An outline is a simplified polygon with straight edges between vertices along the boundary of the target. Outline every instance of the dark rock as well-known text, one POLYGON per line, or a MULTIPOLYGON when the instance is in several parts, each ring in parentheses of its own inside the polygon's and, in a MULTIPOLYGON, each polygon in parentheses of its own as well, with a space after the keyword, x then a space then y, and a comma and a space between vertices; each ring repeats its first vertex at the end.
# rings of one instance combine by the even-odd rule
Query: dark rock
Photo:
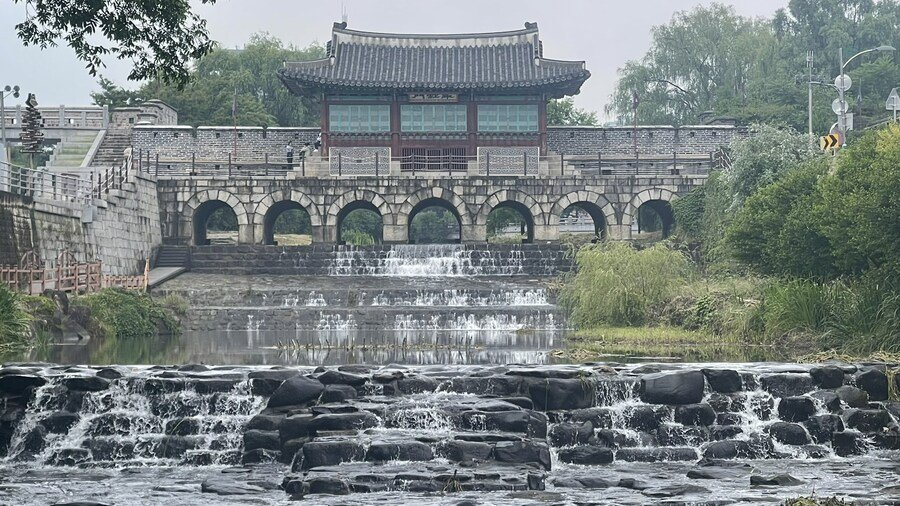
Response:
POLYGON ((349 494, 350 490, 348 482, 340 478, 327 476, 318 476, 307 480, 308 492, 310 494, 345 495, 349 494))
POLYGON ((406 442, 373 442, 370 446, 365 458, 368 461, 386 461, 390 460, 411 461, 431 461, 434 457, 432 449, 429 445, 415 441, 408 441, 406 442))
POLYGON ((158 444, 154 450, 155 455, 160 458, 181 458, 188 450, 195 450, 203 444, 203 438, 199 436, 165 436, 160 439, 158 444))
POLYGON ((840 367, 831 365, 812 367, 809 372, 814 381, 820 388, 831 389, 840 387, 844 381, 844 372, 840 367))
POLYGON ((244 447, 244 451, 250 451, 258 449, 264 449, 276 451, 281 449, 281 443, 279 437, 279 433, 276 431, 246 430, 243 435, 244 447))
POLYGON ((269 399, 267 406, 271 409, 280 407, 304 405, 318 399, 319 395, 324 391, 324 385, 317 380, 307 378, 303 376, 296 376, 286 380, 277 388, 269 399))
POLYGON ((81 464, 90 460, 90 452, 88 449, 80 448, 71 448, 67 449, 61 449, 53 452, 47 462, 49 465, 66 466, 75 466, 81 464))
POLYGON ((619 449, 615 455, 616 460, 631 462, 648 462, 671 461, 692 461, 698 459, 697 451, 693 448, 665 447, 659 447, 657 448, 627 448, 619 449))
POLYGON ((627 427, 640 431, 647 432, 652 432, 657 430, 661 422, 669 419, 670 415, 669 409, 663 406, 637 405, 629 408, 623 413, 624 421, 627 427))
POLYGON ((845 403, 852 408, 863 408, 867 406, 869 399, 867 392, 852 386, 847 385, 837 388, 834 393, 845 403))
POLYGON ((879 432, 893 425, 893 421, 888 411, 881 409, 849 409, 844 412, 844 421, 847 427, 856 429, 862 432, 879 432))
POLYGON ((520 407, 524 409, 528 409, 530 410, 534 409, 534 405, 533 401, 529 398, 525 397, 508 397, 501 400, 520 407))
POLYGON ((312 425, 313 415, 303 415, 289 416, 283 419, 278 429, 281 441, 284 442, 292 439, 314 435, 315 430, 312 425))
POLYGON ((828 448, 818 445, 811 445, 806 445, 800 447, 801 451, 805 454, 807 458, 814 459, 823 459, 828 458, 831 454, 828 448))
POLYGON ((134 443, 120 438, 113 438, 101 437, 99 438, 89 438, 84 441, 83 446, 89 449, 92 457, 94 461, 114 461, 129 460, 134 458, 134 443))
POLYGON ((874 433, 872 436, 873 442, 876 447, 888 450, 900 450, 900 432, 892 431, 874 433))
POLYGON ((165 432, 168 435, 186 436, 199 434, 201 430, 201 421, 197 418, 184 417, 171 420, 166 423, 165 432))
POLYGON ((707 402, 713 409, 717 413, 723 413, 732 411, 733 401, 731 397, 727 395, 715 392, 708 397, 707 402))
POLYGON ((123 377, 123 374, 118 370, 114 368, 110 367, 105 367, 97 371, 96 376, 108 380, 114 380, 123 377))
POLYGON ((201 379, 191 380, 190 384, 198 394, 202 394, 223 393, 232 391, 238 382, 237 380, 231 379, 211 378, 209 379, 201 379))
POLYGON ((23 438, 23 451, 18 458, 30 458, 34 455, 41 452, 45 448, 47 440, 47 429, 41 425, 39 423, 26 433, 23 438))
POLYGON ((702 400, 705 384, 703 372, 695 370, 684 370, 682 371, 672 371, 646 375, 641 377, 641 399, 645 402, 653 404, 667 404, 671 405, 684 404, 696 404, 702 400))
POLYGON ((434 392, 440 385, 439 381, 430 377, 418 375, 399 379, 396 383, 398 392, 407 395, 434 392))
POLYGON ((824 409, 833 413, 840 412, 841 408, 841 400, 839 396, 833 392, 829 391, 821 390, 811 393, 810 397, 819 402, 824 409))
POLYGON ((549 449, 545 443, 541 443, 530 441, 518 441, 516 442, 498 442, 494 448, 494 459, 500 462, 523 464, 527 464, 531 463, 541 465, 545 470, 550 470, 551 464, 551 459, 549 449))
POLYGON ((763 375, 759 378, 761 387, 776 397, 784 397, 799 396, 814 390, 812 377, 806 373, 775 373, 763 375))
POLYGON ((257 494, 265 492, 264 488, 246 483, 236 481, 230 478, 220 477, 217 476, 208 478, 201 483, 201 492, 206 493, 212 493, 223 496, 240 495, 246 495, 257 494))
POLYGON ((335 441, 317 441, 309 442, 303 445, 292 467, 293 472, 303 469, 308 469, 325 466, 333 466, 344 462, 363 461, 366 453, 365 449, 360 443, 345 440, 335 441))
POLYGON ((577 446, 570 448, 563 448, 558 450, 558 457, 560 461, 573 464, 588 465, 595 465, 608 464, 613 461, 613 453, 611 449, 597 446, 577 446))
POLYGON ((790 422, 801 422, 806 420, 816 412, 816 408, 815 403, 812 398, 803 396, 794 396, 790 397, 785 397, 781 399, 778 405, 778 414, 780 419, 790 422))
POLYGON ((700 404, 693 404, 681 405, 676 407, 674 417, 675 421, 684 425, 708 426, 714 423, 716 419, 716 413, 709 404, 704 403, 700 404))
POLYGON ((740 374, 733 370, 719 369, 701 369, 713 392, 728 393, 738 392, 742 390, 743 384, 740 374))
POLYGON ((311 422, 312 429, 316 431, 333 431, 362 430, 378 426, 378 418, 370 412, 364 411, 363 412, 349 413, 326 414, 314 417, 311 422))
POLYGON ((241 463, 245 465, 250 464, 256 464, 274 462, 278 460, 281 452, 259 448, 257 449, 243 452, 241 456, 241 463))
POLYGON ((529 396, 533 402, 536 409, 545 411, 552 410, 569 410, 592 407, 596 399, 596 392, 592 382, 579 379, 562 379, 550 378, 546 379, 528 378, 526 382, 529 396))
POLYGON ((210 370, 209 366, 202 364, 186 364, 179 366, 177 370, 183 372, 205 372, 210 370))
POLYGON ((589 422, 584 422, 580 424, 566 423, 555 424, 548 430, 548 438, 552 446, 557 447, 566 446, 570 446, 578 444, 587 444, 590 439, 593 435, 593 425, 589 422))
POLYGON ((794 423, 782 422, 776 422, 766 427, 766 431, 776 440, 784 444, 793 445, 803 445, 811 443, 810 438, 803 426, 794 423))
POLYGON ((574 410, 569 412, 569 420, 574 423, 590 422, 595 429, 600 428, 611 428, 613 414, 611 409, 607 407, 596 407, 584 409, 574 410))
POLYGON ((367 377, 332 369, 333 370, 328 370, 316 377, 316 379, 325 385, 336 384, 355 386, 362 386, 368 379, 367 377))
POLYGON ((710 440, 717 441, 732 439, 741 434, 743 434, 743 429, 738 425, 728 425, 724 426, 713 426, 710 430, 710 440))
POLYGON ((143 389, 145 394, 152 396, 157 396, 162 394, 171 393, 182 391, 185 389, 185 380, 178 378, 165 378, 155 377, 153 378, 148 378, 144 381, 144 385, 143 389))
POLYGON ((758 454, 754 450, 750 442, 745 440, 725 440, 712 443, 703 450, 703 457, 709 459, 724 459, 747 458, 753 458, 758 454))
POLYGON ((865 453, 866 449, 865 441, 860 433, 852 431, 837 431, 832 434, 832 448, 836 455, 843 457, 865 453))
POLYGON ((445 442, 438 447, 438 454, 451 461, 459 462, 484 461, 490 458, 492 448, 489 444, 481 442, 474 442, 466 441, 453 440, 445 442))
POLYGON ((64 434, 76 423, 79 418, 79 415, 65 411, 58 411, 50 414, 40 422, 49 432, 59 434, 64 434))
POLYGON ((0 393, 4 393, 8 396, 22 396, 29 388, 36 388, 44 385, 48 381, 41 377, 32 375, 16 374, 7 374, 0 377, 0 393))
POLYGON ((344 384, 327 384, 320 398, 320 402, 325 403, 343 402, 349 400, 356 399, 358 395, 356 389, 352 386, 344 384))
POLYGON ((783 475, 767 476, 754 475, 750 477, 750 484, 760 486, 794 486, 806 483, 805 482, 787 474, 781 474, 783 475))
POLYGON ((636 490, 645 490, 651 487, 647 483, 641 480, 633 478, 623 478, 618 481, 617 486, 621 488, 636 490))
POLYGON ((875 401, 883 401, 888 399, 888 379, 886 374, 881 370, 872 368, 858 373, 855 378, 857 386, 868 393, 869 399, 875 401))
POLYGON ((93 501, 75 501, 71 502, 61 502, 51 503, 51 506, 112 506, 112 503, 104 503, 93 501))
POLYGON ((743 419, 740 414, 736 413, 719 413, 716 417, 716 424, 724 426, 733 425, 739 425, 743 423, 743 419))
POLYGON ((272 369, 270 370, 253 371, 248 374, 251 384, 251 392, 255 395, 270 397, 280 385, 286 380, 300 375, 299 371, 292 369, 272 369))
POLYGON ((840 416, 833 414, 827 414, 825 415, 818 415, 810 417, 804 424, 813 440, 817 443, 824 444, 832 441, 832 433, 844 430, 844 425, 840 416))
POLYGON ((699 446, 700 444, 709 440, 710 435, 707 428, 694 426, 684 426, 669 424, 661 424, 656 433, 657 442, 662 446, 699 446))
POLYGON ((696 494, 700 494, 705 495, 709 493, 708 489, 694 485, 688 484, 680 484, 678 485, 672 485, 650 488, 643 490, 643 494, 652 497, 672 497, 681 495, 696 494))
POLYGON ((90 421, 87 433, 95 436, 122 435, 130 433, 135 422, 131 416, 115 413, 105 413, 99 415, 90 421))
POLYGON ((547 417, 543 413, 523 410, 515 411, 488 412, 474 411, 468 411, 460 414, 460 426, 465 429, 522 433, 531 437, 544 438, 547 434, 547 417))
POLYGON ((279 430, 279 426, 286 417, 279 415, 271 415, 259 414, 250 419, 245 428, 245 429, 268 430, 279 430))

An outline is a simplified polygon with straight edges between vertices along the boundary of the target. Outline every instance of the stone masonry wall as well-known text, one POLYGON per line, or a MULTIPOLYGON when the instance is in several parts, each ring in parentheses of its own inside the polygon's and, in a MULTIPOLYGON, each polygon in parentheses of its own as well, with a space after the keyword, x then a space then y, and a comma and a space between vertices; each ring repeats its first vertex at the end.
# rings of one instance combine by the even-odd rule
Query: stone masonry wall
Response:
POLYGON ((226 164, 228 155, 236 151, 233 161, 247 160, 262 161, 267 154, 274 161, 283 161, 288 143, 292 144, 296 153, 306 143, 313 143, 320 132, 320 128, 242 127, 234 128, 218 127, 161 126, 138 125, 134 127, 132 135, 132 145, 135 155, 150 153, 152 159, 158 154, 160 159, 173 158, 183 160, 191 158, 193 152, 200 159, 220 159, 226 164))
MULTIPOLYGON (((229 153, 236 151, 235 160, 262 160, 267 154, 275 160, 283 160, 288 142, 298 151, 306 141, 312 143, 320 132, 319 128, 309 128, 209 127, 138 125, 133 130, 133 147, 136 152, 151 153, 151 157, 189 159, 194 152, 198 158, 220 158, 226 161, 229 153)), ((735 136, 747 135, 744 129, 723 125, 709 126, 687 126, 681 127, 657 126, 637 127, 638 153, 647 156, 694 155, 706 155, 729 143, 735 136)), ((633 128, 629 127, 550 127, 547 134, 549 151, 569 155, 581 155, 634 156, 633 128)))
MULTIPOLYGON (((692 155, 706 155, 731 142, 733 138, 746 135, 746 129, 723 125, 713 126, 684 126, 679 128, 666 126, 639 126, 636 130, 638 143, 637 147, 639 155, 651 156, 692 155)), ((634 137, 635 129, 631 127, 549 127, 548 132, 548 150, 559 154, 570 155, 598 155, 612 157, 619 156, 634 157, 634 137)))
POLYGON ((0 253, 0 264, 16 264, 23 253, 29 249, 35 249, 43 260, 50 265, 63 249, 73 253, 78 261, 102 260, 104 275, 132 275, 142 273, 145 258, 149 258, 162 241, 155 180, 138 175, 126 183, 124 190, 113 190, 102 200, 94 200, 94 209, 85 209, 83 204, 40 199, 34 200, 0 192, 0 235, 4 240, 0 253), (84 224, 82 218, 92 214, 92 220, 84 224), (7 242, 7 237, 18 237, 17 241, 7 242), (11 226, 14 231, 12 236, 6 230, 11 226))

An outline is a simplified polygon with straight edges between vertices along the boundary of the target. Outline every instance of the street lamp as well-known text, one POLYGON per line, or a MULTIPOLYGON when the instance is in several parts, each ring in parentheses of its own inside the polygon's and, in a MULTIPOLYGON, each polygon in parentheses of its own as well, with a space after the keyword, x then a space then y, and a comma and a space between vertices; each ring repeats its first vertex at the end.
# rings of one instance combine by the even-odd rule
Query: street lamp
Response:
POLYGON ((6 85, 0 93, 0 142, 2 142, 2 156, 0 156, 0 162, 9 163, 9 159, 5 127, 6 123, 5 110, 5 106, 4 101, 5 97, 11 94, 14 98, 18 98, 20 94, 20 87, 17 85, 12 86, 6 85))
POLYGON ((854 59, 862 55, 873 52, 892 52, 896 50, 893 46, 885 45, 877 47, 861 51, 851 57, 847 61, 843 61, 843 49, 839 48, 839 60, 841 62, 840 72, 835 84, 838 89, 840 109, 840 119, 839 126, 843 139, 843 147, 846 147, 846 108, 847 110, 844 93, 849 87, 849 83, 845 82, 848 80, 844 73, 845 67, 854 59))

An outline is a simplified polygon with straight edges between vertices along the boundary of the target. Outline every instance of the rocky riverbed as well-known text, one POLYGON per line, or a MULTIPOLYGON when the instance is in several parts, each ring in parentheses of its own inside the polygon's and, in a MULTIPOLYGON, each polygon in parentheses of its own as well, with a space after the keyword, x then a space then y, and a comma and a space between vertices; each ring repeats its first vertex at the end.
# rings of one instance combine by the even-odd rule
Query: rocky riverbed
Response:
POLYGON ((652 365, 595 364, 564 366, 439 366, 239 367, 192 365, 177 367, 84 367, 43 364, 10 364, 0 367, 0 455, 0 503, 46 504, 87 501, 109 504, 156 504, 173 500, 186 504, 277 504, 299 499, 314 504, 420 503, 425 504, 535 504, 755 503, 814 493, 888 502, 900 501, 900 403, 888 399, 900 386, 883 365, 710 364, 652 365))

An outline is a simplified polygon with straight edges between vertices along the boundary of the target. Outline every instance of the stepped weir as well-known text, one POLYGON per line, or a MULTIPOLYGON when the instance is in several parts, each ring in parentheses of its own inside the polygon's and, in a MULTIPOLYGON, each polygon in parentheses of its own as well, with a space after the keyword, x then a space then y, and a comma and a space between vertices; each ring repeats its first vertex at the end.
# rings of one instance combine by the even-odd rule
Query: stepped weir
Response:
POLYGON ((294 498, 313 504, 497 504, 608 504, 764 502, 802 494, 900 497, 895 481, 900 444, 900 404, 889 399, 891 377, 881 367, 868 365, 559 363, 551 351, 565 346, 566 320, 557 306, 552 281, 572 267, 572 258, 562 247, 538 245, 398 245, 355 248, 344 246, 275 247, 207 246, 191 250, 194 271, 162 285, 156 295, 178 294, 189 301, 183 338, 166 349, 142 352, 134 361, 150 364, 109 366, 110 357, 95 350, 85 355, 59 355, 56 361, 89 365, 11 364, 0 367, 0 468, 2 500, 16 504, 63 503, 74 498, 92 504, 157 504, 166 500, 187 504, 279 504, 294 498), (192 364, 179 366, 151 365, 168 361, 192 364))

